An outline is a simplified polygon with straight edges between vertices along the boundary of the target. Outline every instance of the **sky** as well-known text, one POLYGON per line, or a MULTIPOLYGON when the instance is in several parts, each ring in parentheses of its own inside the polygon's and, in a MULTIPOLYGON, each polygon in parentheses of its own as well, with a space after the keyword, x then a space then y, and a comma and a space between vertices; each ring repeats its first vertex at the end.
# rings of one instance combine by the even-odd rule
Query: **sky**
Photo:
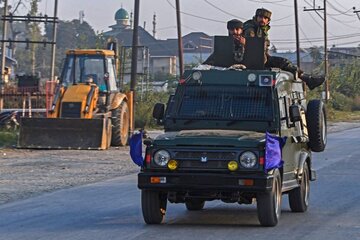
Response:
MULTIPOLYGON (((226 35, 226 21, 235 18, 246 20, 252 18, 257 7, 263 7, 273 11, 273 16, 271 21, 270 40, 280 50, 295 49, 294 0, 180 0, 182 31, 183 35, 193 32, 201 31, 211 35, 226 35)), ((115 24, 114 18, 116 11, 122 7, 130 13, 134 8, 134 0, 58 0, 58 17, 62 20, 79 19, 79 11, 84 11, 86 21, 98 32, 110 30, 109 26, 115 24)), ((335 45, 339 47, 350 46, 358 46, 360 42, 360 20, 353 11, 353 7, 360 11, 360 0, 327 0, 328 46, 335 45)), ((140 27, 146 22, 146 30, 152 33, 152 22, 153 14, 156 13, 157 19, 157 32, 156 37, 160 39, 177 38, 176 23, 175 0, 140 0, 140 27)), ((324 11, 304 11, 304 7, 313 8, 313 1, 318 6, 323 7, 323 0, 298 0, 298 5, 301 47, 322 46, 324 34, 322 17, 324 11)), ((54 15, 54 0, 41 0, 39 11, 50 16, 54 15)), ((17 0, 9 0, 10 5, 17 0)))

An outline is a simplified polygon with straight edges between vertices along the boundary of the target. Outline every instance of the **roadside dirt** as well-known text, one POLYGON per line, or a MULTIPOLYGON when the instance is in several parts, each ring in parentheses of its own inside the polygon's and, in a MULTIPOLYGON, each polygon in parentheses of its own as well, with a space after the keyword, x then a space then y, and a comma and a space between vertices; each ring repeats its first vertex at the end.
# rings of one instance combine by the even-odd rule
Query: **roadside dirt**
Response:
MULTIPOLYGON (((121 148, 114 148, 105 151, 81 150, 30 150, 8 149, 0 149, 0 205, 21 199, 32 197, 43 193, 65 188, 102 181, 108 179, 137 172, 139 171, 139 167, 134 164, 130 159, 128 146, 121 148)), ((341 123, 332 123, 328 125, 328 132, 335 132, 353 128, 360 127, 360 122, 345 122, 341 123)), ((159 134, 159 132, 150 134, 153 135, 159 134)))
POLYGON ((137 172, 139 169, 131 160, 129 156, 129 147, 124 148, 115 148, 105 151, 67 150, 30 150, 8 149, 0 149, 0 204, 11 202, 17 200, 35 196, 41 193, 53 191, 59 189, 101 181, 119 176, 137 172))

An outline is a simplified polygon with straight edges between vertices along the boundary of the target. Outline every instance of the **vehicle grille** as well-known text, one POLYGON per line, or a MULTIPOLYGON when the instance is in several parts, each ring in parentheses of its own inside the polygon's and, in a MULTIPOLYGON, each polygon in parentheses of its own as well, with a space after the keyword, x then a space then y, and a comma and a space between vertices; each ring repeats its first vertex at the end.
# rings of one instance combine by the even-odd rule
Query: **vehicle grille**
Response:
POLYGON ((174 157, 177 159, 185 159, 200 160, 201 158, 206 156, 208 160, 232 160, 236 159, 236 153, 234 152, 200 152, 202 151, 196 152, 187 152, 183 151, 185 152, 175 152, 175 153, 174 157))
POLYGON ((229 161, 237 159, 237 152, 201 152, 203 151, 196 152, 186 151, 182 152, 174 152, 174 159, 180 160, 179 168, 182 169, 218 169, 216 170, 223 169, 227 169, 227 165, 229 161), (206 158, 206 161, 203 159, 206 158))
POLYGON ((81 102, 63 102, 62 104, 61 117, 66 118, 80 118, 81 116, 81 102))

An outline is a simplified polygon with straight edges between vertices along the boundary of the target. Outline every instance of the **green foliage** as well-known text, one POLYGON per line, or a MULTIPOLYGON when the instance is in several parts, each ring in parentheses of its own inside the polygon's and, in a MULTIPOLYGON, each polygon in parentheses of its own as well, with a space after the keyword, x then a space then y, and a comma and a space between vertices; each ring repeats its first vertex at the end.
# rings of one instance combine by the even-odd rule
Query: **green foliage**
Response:
POLYGON ((337 92, 333 92, 331 98, 329 102, 330 106, 331 107, 335 110, 344 111, 350 111, 352 110, 352 106, 353 100, 350 98, 342 94, 337 92))
POLYGON ((8 130, 4 130, 0 129, 0 148, 3 147, 9 147, 15 145, 17 140, 17 132, 15 131, 8 130))
POLYGON ((317 65, 319 65, 321 62, 322 57, 321 52, 322 49, 316 46, 312 47, 310 47, 310 56, 314 59, 314 63, 317 65))
MULTIPOLYGON (((167 103, 168 98, 170 94, 164 92, 160 93, 152 93, 148 92, 143 99, 143 101, 136 101, 135 112, 135 127, 138 128, 155 128, 157 127, 156 122, 153 118, 152 116, 153 108, 156 103, 167 103)), ((137 96, 137 99, 139 99, 139 96, 137 96)))
MULTIPOLYGON (((57 28, 57 40, 55 66, 55 74, 59 75, 63 59, 65 55, 65 51, 69 49, 82 48, 95 48, 98 42, 98 38, 92 27, 85 21, 81 24, 79 20, 73 20, 71 21, 59 21, 57 28)), ((51 53, 51 45, 45 45, 47 46, 32 44, 30 52, 24 44, 18 44, 16 50, 14 57, 18 62, 17 73, 22 72, 26 74, 29 74, 35 71, 35 73, 40 72, 42 77, 49 77, 50 73, 51 53), (31 54, 35 51, 35 55, 31 54)), ((24 38, 28 38, 34 40, 39 40, 46 39, 51 42, 53 31, 53 25, 48 23, 45 27, 45 34, 41 35, 38 25, 25 25, 21 23, 14 25, 14 30, 23 32, 25 33, 24 38)), ((31 9, 31 14, 35 14, 37 8, 31 9)))
POLYGON ((330 85, 331 97, 328 107, 332 108, 339 111, 352 111, 360 109, 360 61, 355 59, 352 63, 344 65, 344 66, 331 69, 329 73, 329 81, 330 85))
POLYGON ((333 93, 340 93, 348 97, 355 98, 356 96, 360 96, 360 61, 358 60, 354 60, 351 64, 347 64, 343 67, 339 67, 332 70, 331 69, 329 77, 330 83, 330 87, 333 93))

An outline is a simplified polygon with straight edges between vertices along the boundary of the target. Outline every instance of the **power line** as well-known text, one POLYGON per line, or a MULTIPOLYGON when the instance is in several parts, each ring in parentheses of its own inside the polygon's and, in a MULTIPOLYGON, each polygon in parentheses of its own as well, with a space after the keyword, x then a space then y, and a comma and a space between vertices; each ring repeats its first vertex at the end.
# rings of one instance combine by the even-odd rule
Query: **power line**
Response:
POLYGON ((261 3, 270 4, 286 7, 292 8, 294 7, 289 5, 278 3, 283 1, 265 1, 251 0, 247 0, 250 2, 261 3))
MULTIPOLYGON (((337 35, 339 36, 330 37, 327 39, 332 40, 337 40, 347 38, 351 38, 360 37, 360 33, 351 33, 353 34, 337 35)), ((305 38, 299 39, 303 41, 306 40, 310 40, 314 42, 319 42, 323 41, 323 38, 319 37, 317 38, 311 38, 303 39, 305 38)), ((285 42, 290 43, 295 41, 295 39, 276 39, 272 41, 283 42, 285 42)))
MULTIPOLYGON (((225 21, 215 20, 216 19, 207 18, 196 15, 189 13, 181 11, 179 12, 185 15, 197 18, 204 20, 215 22, 225 24, 223 23, 227 23, 225 21)), ((169 1, 171 0, 167 0, 167 2, 172 8, 176 9, 174 5, 171 5, 173 4, 169 1)))
POLYGON ((332 4, 330 1, 328 3, 331 8, 339 13, 343 15, 349 16, 353 16, 349 14, 346 13, 350 10, 348 10, 344 12, 338 9, 333 5, 332 4))
POLYGON ((344 9, 347 9, 336 0, 333 0, 333 2, 334 2, 339 6, 344 9))
POLYGON ((300 30, 308 42, 312 45, 313 45, 312 41, 309 39, 301 27, 302 26, 299 26, 300 30))
POLYGON ((237 17, 235 18, 240 18, 241 20, 245 20, 247 19, 242 18, 237 15, 235 15, 220 8, 214 4, 208 1, 209 0, 204 0, 204 2, 205 2, 209 5, 218 10, 221 12, 222 12, 230 16, 237 17))

